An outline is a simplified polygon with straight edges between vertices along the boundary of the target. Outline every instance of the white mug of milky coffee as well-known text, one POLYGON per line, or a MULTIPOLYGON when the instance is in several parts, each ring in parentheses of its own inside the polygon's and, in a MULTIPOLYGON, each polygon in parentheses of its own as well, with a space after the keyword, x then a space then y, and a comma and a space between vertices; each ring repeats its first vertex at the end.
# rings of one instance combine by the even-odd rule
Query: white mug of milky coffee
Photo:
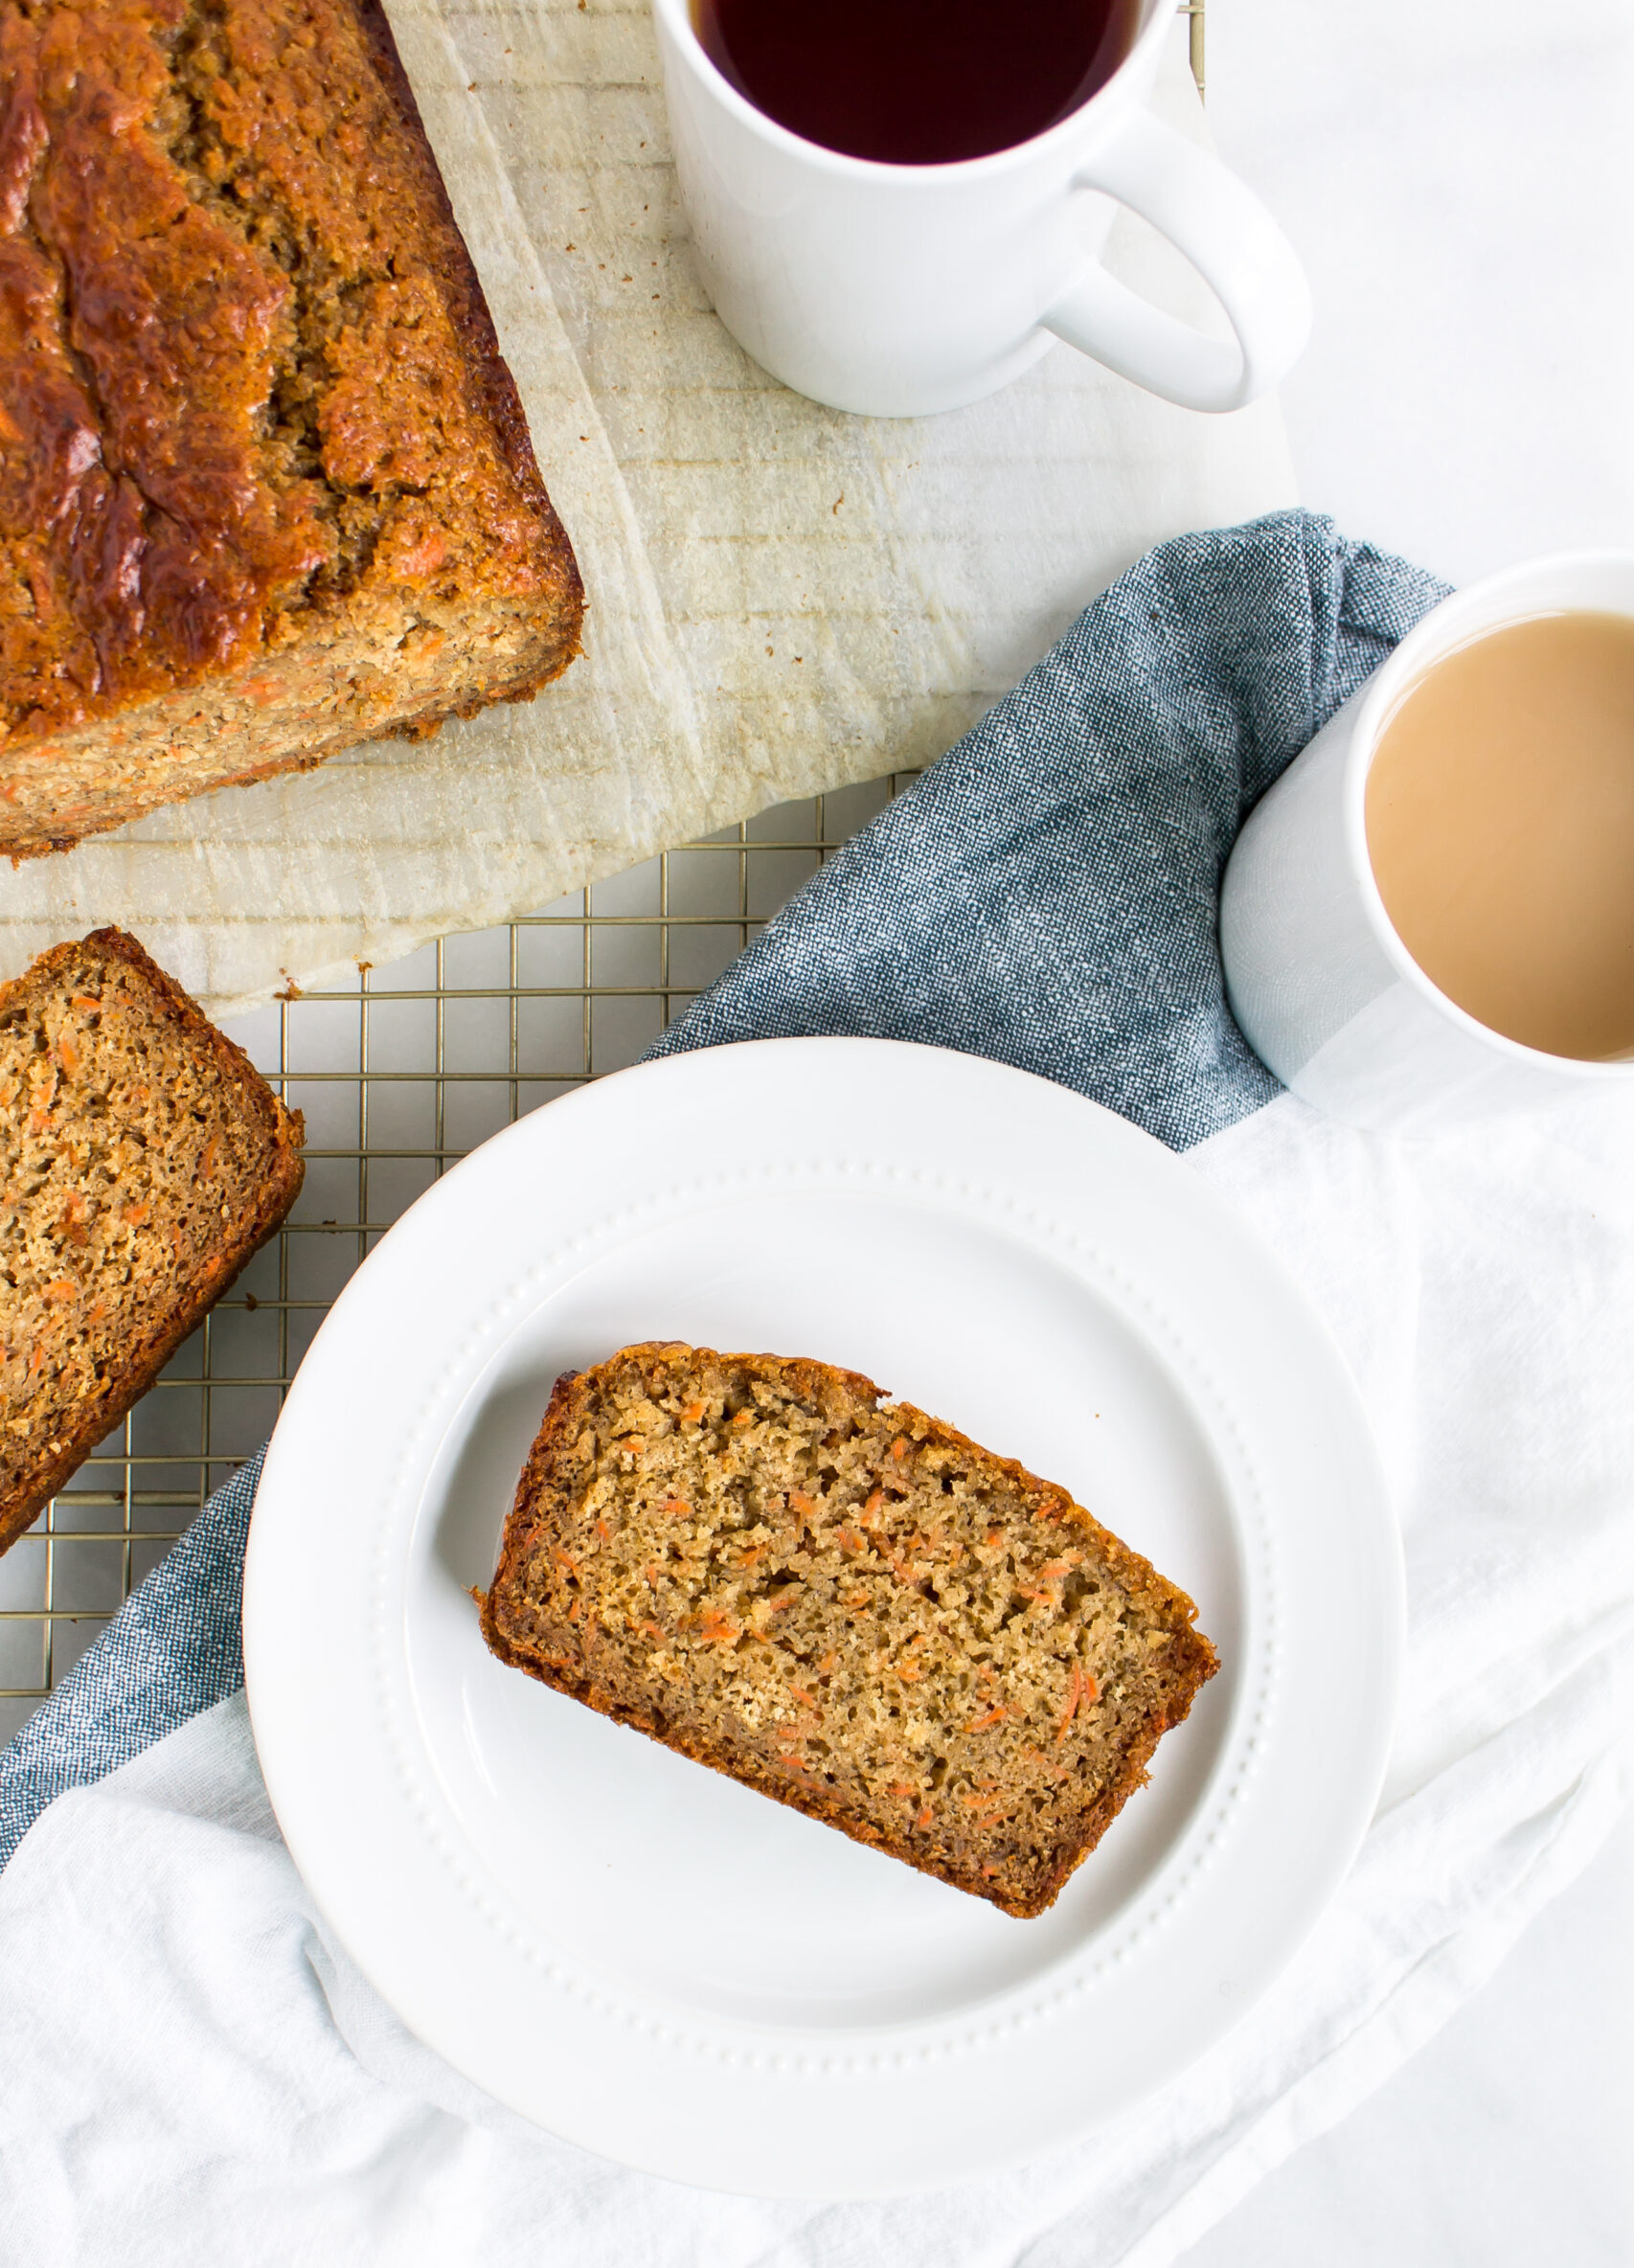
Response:
POLYGON ((1456 595, 1432 611, 1263 796, 1239 834, 1221 885, 1220 941, 1230 1005, 1252 1047, 1288 1087, 1329 1114, 1371 1128, 1420 1131, 1590 1091, 1634 1088, 1634 553, 1588 552, 1515 566, 1456 595))
MULTIPOLYGON (((827 0, 815 18, 816 0, 653 0, 678 177, 703 280, 722 322, 758 363, 796 391, 841 410, 879 416, 923 415, 964 406, 1008 384, 1060 338, 1151 392, 1194 410, 1231 411, 1273 387, 1300 353, 1309 329, 1309 297, 1298 261, 1275 221, 1241 181, 1146 108, 1175 11, 1173 0, 827 0), (886 75, 874 51, 893 24, 928 12, 937 34, 924 39, 925 96, 916 115, 936 116, 937 72, 961 63, 999 81, 1048 48, 1034 16, 1062 28, 1106 19, 1099 61, 1055 121, 1029 133, 1026 106, 997 114, 1025 138, 962 160, 898 162, 853 154, 858 138, 842 123, 831 147, 788 128, 751 100, 718 27, 760 16, 782 40, 811 20, 874 46, 836 83, 873 101, 886 75), (1206 336, 1113 280, 1098 258, 1119 203, 1132 208, 1174 244, 1209 284, 1232 327, 1229 341, 1206 336)), ((797 57, 785 114, 808 121, 801 99, 822 76, 797 57)))

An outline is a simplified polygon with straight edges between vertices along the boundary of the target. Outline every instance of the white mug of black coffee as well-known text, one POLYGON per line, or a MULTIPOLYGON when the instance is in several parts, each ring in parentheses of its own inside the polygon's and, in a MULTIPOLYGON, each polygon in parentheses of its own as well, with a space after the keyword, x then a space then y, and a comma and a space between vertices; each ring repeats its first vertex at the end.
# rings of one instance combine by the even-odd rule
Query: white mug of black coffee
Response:
POLYGON ((1418 1130, 1598 1089, 1634 1091, 1634 553, 1568 555, 1506 570, 1438 606, 1290 766, 1251 814, 1229 859, 1221 895, 1221 949, 1230 1002, 1251 1045, 1286 1084, 1328 1113, 1377 1129, 1418 1130))
POLYGON ((1309 328, 1309 296, 1293 252, 1264 208, 1233 174, 1146 110, 1175 0, 653 0, 679 180, 706 287, 726 326, 761 366, 800 392, 837 408, 873 415, 919 415, 958 407, 997 391, 1061 338, 1150 391, 1195 410, 1232 410, 1274 386, 1299 353, 1309 328), (1097 258, 1120 201, 1166 235, 1208 283, 1233 328, 1231 341, 1205 336, 1113 280, 1097 258))

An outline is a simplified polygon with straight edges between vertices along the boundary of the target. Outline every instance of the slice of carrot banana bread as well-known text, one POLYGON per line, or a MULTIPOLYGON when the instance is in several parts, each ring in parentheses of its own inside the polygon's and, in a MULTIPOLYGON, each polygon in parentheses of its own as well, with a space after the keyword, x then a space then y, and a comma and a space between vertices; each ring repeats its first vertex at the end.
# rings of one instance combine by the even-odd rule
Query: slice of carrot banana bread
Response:
POLYGON ((21 1534, 58 1487, 123 1417, 292 1205, 302 1184, 302 1128, 242 1055, 128 936, 111 929, 53 948, 0 992, 0 1551, 21 1534))
POLYGON ((1190 1599, 1059 1489, 905 1403, 886 1404, 867 1377, 818 1362, 649 1343, 558 1381, 507 1521, 497 1573, 481 1609, 486 1641, 501 1659, 681 1752, 1022 1917, 1043 1912, 1136 1787, 1156 1746, 1218 1665, 1190 1599))

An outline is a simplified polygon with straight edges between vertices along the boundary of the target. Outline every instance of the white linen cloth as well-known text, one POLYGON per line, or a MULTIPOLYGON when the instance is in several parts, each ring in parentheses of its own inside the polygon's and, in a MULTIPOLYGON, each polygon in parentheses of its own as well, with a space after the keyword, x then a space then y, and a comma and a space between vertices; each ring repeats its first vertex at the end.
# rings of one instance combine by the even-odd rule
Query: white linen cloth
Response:
POLYGON ((1490 1972, 1525 1923, 1593 1855, 1623 1800, 1617 1747, 1634 1685, 1634 1101, 1600 1099, 1468 1136, 1396 1145, 1328 1123, 1285 1096, 1187 1158, 1237 1201, 1303 1283, 1350 1362, 1379 1437, 1403 1517, 1411 1609, 1407 1670, 1394 1758, 1378 1815, 1349 1881, 1280 1983, 1235 2033, 1159 2097, 1078 2147, 1009 2175, 895 2204, 805 2205, 719 2197, 633 2174, 541 2134, 495 2105, 408 2035, 325 1932, 278 1838, 257 1770, 241 1696, 196 1719, 92 1789, 63 1796, 34 1826, 0 1882, 1 2261, 35 2268, 261 2267, 650 2263, 736 2268, 1153 2268, 1171 2261, 1295 2146, 1330 2125, 1410 2054, 1490 1972))

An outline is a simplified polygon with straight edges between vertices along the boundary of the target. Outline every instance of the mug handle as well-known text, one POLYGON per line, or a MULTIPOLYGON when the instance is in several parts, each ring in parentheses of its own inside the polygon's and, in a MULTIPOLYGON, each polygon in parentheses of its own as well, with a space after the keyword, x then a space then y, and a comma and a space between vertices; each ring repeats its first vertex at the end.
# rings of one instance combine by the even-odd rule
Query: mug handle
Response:
POLYGON ((1182 407, 1220 413, 1243 406, 1278 383, 1304 349, 1312 320, 1308 286, 1292 247, 1260 200, 1224 166, 1148 113, 1140 112, 1077 172, 1072 186, 1109 193, 1149 222, 1187 259, 1218 299, 1236 334, 1233 343, 1213 339, 1156 307, 1094 262, 1039 319, 1043 327, 1138 385, 1182 407))

